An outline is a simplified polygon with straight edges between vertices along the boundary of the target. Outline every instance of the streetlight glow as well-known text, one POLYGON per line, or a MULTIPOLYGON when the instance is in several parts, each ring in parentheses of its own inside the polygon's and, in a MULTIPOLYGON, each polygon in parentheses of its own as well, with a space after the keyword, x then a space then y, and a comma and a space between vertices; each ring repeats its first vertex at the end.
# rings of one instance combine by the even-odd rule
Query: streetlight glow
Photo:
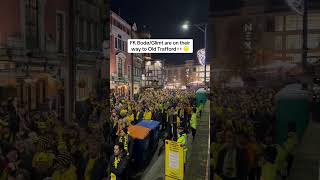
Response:
POLYGON ((189 29, 189 25, 187 24, 183 24, 182 27, 183 30, 188 30, 189 29))
POLYGON ((182 30, 186 31, 189 30, 190 25, 189 21, 185 21, 182 25, 182 27, 181 25, 182 30))

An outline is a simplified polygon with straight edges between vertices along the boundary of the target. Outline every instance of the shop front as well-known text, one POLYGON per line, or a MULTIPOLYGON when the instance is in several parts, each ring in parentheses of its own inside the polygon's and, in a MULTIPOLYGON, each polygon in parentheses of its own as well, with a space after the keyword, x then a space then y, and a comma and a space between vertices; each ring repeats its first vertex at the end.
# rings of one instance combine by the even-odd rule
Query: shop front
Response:
POLYGON ((118 82, 111 82, 110 85, 111 93, 112 93, 117 96, 123 97, 125 96, 129 96, 129 87, 126 83, 118 82))

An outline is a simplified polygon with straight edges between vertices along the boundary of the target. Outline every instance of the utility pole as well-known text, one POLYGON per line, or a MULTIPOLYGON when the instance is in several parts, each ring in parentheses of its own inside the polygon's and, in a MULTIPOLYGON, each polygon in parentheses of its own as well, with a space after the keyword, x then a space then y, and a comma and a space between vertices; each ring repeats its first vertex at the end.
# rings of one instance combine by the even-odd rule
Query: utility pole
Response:
POLYGON ((205 87, 207 85, 206 76, 207 72, 206 74, 207 70, 205 69, 207 68, 206 63, 207 65, 207 26, 209 25, 205 24, 204 27, 205 25, 204 30, 204 43, 205 53, 204 68, 205 68, 204 73, 205 73, 204 76, 204 83, 205 87))

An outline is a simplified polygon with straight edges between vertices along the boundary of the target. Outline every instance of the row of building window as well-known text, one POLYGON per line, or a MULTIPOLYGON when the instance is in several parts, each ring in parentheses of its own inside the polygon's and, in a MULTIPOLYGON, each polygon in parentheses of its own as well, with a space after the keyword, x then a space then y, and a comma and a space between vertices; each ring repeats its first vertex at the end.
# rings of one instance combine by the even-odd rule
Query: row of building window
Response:
POLYGON ((87 21, 83 18, 79 18, 79 40, 80 46, 81 48, 92 49, 97 49, 99 46, 100 42, 98 41, 99 35, 98 36, 99 32, 98 23, 89 21, 87 21))
MULTIPOLYGON (((186 73, 199 72, 205 71, 204 70, 204 66, 196 66, 198 67, 194 67, 191 69, 187 68, 186 71, 186 73)), ((177 70, 175 69, 173 70, 167 70, 167 74, 177 74, 177 72, 180 73, 180 71, 178 68, 177 70)), ((210 70, 210 66, 208 65, 207 64, 206 68, 209 73, 210 70)))
POLYGON ((117 35, 119 36, 114 38, 115 46, 116 49, 120 50, 125 52, 127 48, 126 47, 126 42, 123 40, 122 40, 120 35, 117 35))
MULTIPOLYGON (((27 0, 26 3, 26 45, 28 49, 39 48, 39 39, 40 41, 39 28, 40 25, 39 20, 39 4, 38 0, 27 0)), ((99 33, 98 23, 90 22, 80 17, 79 21, 79 25, 78 30, 79 28, 78 40, 81 48, 94 49, 98 49, 100 42, 98 39, 99 33)), ((57 52, 63 53, 65 48, 65 15, 62 13, 56 13, 56 34, 57 52)))
POLYGON ((140 76, 141 74, 141 70, 138 68, 134 68, 134 76, 140 76))
POLYGON ((112 16, 111 19, 111 23, 112 25, 117 27, 122 30, 122 31, 128 33, 126 34, 130 34, 130 29, 126 27, 114 18, 112 16))
MULTIPOLYGON (((141 77, 142 74, 140 69, 136 67, 134 67, 134 72, 133 70, 134 75, 133 73, 134 77, 141 77)), ((128 69, 128 77, 131 78, 131 67, 129 64, 128 69)))
MULTIPOLYGON (((286 49, 288 50, 302 49, 302 36, 300 35, 288 35, 285 37, 286 49)), ((313 49, 315 49, 320 48, 320 34, 309 34, 308 37, 308 48, 313 49)), ((275 50, 283 50, 283 40, 284 36, 276 36, 275 39, 275 50)))
MULTIPOLYGON (((302 30, 302 21, 302 16, 296 15, 289 15, 287 16, 276 16, 275 19, 275 31, 289 31, 302 30)), ((320 14, 309 14, 308 21, 308 29, 313 30, 318 29, 319 31, 320 27, 320 14)))
POLYGON ((158 85, 159 86, 163 85, 161 79, 160 81, 148 80, 146 82, 145 80, 145 85, 148 86, 158 85))
MULTIPOLYGON (((294 63, 300 63, 302 58, 302 54, 300 53, 286 53, 284 54, 276 54, 275 56, 280 58, 283 57, 281 58, 286 58, 289 62, 294 63)), ((319 54, 315 53, 308 53, 308 60, 318 60, 319 58, 319 54)))

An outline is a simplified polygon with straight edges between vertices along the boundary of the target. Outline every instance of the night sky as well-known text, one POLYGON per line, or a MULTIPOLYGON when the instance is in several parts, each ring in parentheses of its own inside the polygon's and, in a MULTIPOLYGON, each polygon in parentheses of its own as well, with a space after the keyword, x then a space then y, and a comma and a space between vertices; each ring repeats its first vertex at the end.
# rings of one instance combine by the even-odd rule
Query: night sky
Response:
POLYGON ((136 22, 138 29, 141 30, 144 25, 150 30, 152 38, 162 38, 166 39, 177 38, 187 38, 194 39, 194 54, 153 54, 153 58, 158 58, 165 59, 168 64, 183 64, 185 60, 196 59, 196 50, 204 47, 204 33, 195 28, 191 28, 190 30, 185 32, 181 30, 182 23, 187 20, 194 24, 207 22, 209 5, 209 0, 111 0, 111 9, 118 14, 120 9, 120 16, 128 22, 136 22))

